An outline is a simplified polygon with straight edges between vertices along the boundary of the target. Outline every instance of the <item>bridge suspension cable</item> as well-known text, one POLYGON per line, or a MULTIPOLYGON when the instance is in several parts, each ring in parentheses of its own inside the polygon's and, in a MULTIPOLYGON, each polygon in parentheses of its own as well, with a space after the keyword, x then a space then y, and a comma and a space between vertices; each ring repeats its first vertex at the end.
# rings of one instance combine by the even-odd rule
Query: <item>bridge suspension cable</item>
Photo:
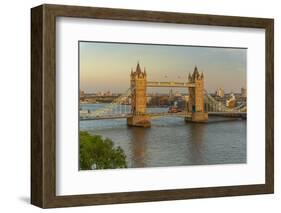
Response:
MULTIPOLYGON (((131 110, 126 104, 122 104, 122 103, 124 100, 126 98, 131 95, 131 90, 134 89, 130 87, 129 89, 128 89, 123 93, 111 102, 111 103, 104 107, 96 110, 95 111, 91 111, 87 113, 84 114, 88 116, 86 117, 97 117, 112 114, 122 114, 124 113, 129 114, 131 110)), ((79 113, 82 114, 83 116, 83 113, 79 113)))
POLYGON ((218 101, 215 99, 205 90, 205 101, 209 108, 212 108, 212 110, 216 109, 214 110, 221 112, 246 112, 247 108, 247 105, 244 103, 241 104, 234 108, 230 108, 226 107, 223 103, 218 101))

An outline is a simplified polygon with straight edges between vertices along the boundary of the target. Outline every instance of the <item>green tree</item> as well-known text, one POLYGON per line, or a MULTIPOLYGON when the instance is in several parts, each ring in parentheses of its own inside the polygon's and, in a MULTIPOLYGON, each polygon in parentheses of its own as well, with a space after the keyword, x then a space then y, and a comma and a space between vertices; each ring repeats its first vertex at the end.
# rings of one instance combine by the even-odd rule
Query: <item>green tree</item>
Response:
POLYGON ((91 135, 87 132, 83 131, 80 131, 80 154, 79 158, 80 164, 80 170, 101 169, 127 168, 126 160, 126 156, 123 151, 121 147, 114 147, 113 142, 109 139, 104 139, 99 135, 91 135))

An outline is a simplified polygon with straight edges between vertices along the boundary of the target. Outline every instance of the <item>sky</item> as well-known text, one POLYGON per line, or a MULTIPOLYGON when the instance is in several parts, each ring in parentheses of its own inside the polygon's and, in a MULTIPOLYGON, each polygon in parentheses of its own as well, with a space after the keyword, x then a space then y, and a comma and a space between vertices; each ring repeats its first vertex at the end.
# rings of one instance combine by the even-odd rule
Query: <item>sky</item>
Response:
MULTIPOLYGON (((205 81, 205 89, 209 92, 213 92, 218 88, 224 88, 226 92, 240 92, 242 87, 246 87, 246 63, 247 49, 241 48, 204 47, 196 46, 182 46, 142 44, 114 43, 102 42, 89 42, 79 41, 79 60, 80 82, 80 89, 88 93, 104 92, 109 91, 116 93, 125 92, 130 86, 130 77, 131 69, 135 69, 138 62, 139 62, 142 70, 145 66, 148 81, 173 81, 186 82, 188 74, 193 72, 195 65, 199 71, 204 73, 205 81)), ((165 92, 171 88, 153 88, 147 92, 165 92)), ((176 89, 172 89, 176 91, 183 92, 182 90, 176 89)))

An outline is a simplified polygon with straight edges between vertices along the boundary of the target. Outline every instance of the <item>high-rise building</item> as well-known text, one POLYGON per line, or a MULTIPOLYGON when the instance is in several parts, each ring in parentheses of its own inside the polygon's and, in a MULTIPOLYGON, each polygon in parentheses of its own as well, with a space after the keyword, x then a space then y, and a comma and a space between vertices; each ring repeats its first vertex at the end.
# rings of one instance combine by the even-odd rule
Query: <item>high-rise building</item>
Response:
POLYGON ((224 89, 222 88, 218 88, 216 91, 216 96, 223 98, 224 96, 224 89))
POLYGON ((241 90, 241 96, 243 97, 247 97, 247 89, 242 87, 241 90))
POLYGON ((231 97, 227 100, 226 101, 226 106, 229 108, 234 108, 236 105, 236 98, 234 94, 233 93, 229 96, 231 97))
POLYGON ((174 98, 174 93, 172 89, 170 89, 169 91, 169 95, 168 98, 169 96, 169 101, 173 100, 174 98))

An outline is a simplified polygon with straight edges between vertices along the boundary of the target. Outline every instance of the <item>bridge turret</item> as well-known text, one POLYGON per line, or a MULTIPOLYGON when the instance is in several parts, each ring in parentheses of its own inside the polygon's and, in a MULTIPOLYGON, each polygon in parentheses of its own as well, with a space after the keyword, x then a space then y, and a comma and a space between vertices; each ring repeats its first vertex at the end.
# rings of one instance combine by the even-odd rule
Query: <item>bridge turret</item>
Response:
POLYGON ((140 66, 139 61, 137 63, 136 72, 141 72, 141 70, 140 66))
POLYGON ((203 80, 204 78, 203 72, 200 74, 198 70, 197 66, 195 66, 194 70, 192 74, 192 76, 189 72, 188 80, 189 82, 194 83, 194 82, 199 80, 203 80))
POLYGON ((198 70, 197 66, 195 66, 194 70, 191 76, 190 73, 188 79, 189 82, 194 84, 194 87, 189 87, 189 98, 188 105, 187 107, 189 112, 192 112, 192 121, 200 122, 205 121, 208 119, 208 114, 205 112, 204 107, 204 76, 202 71, 201 75, 198 70))
POLYGON ((146 76, 147 78, 146 70, 142 71, 139 63, 138 61, 136 68, 136 70, 131 72, 131 111, 133 116, 127 120, 128 124, 128 125, 137 126, 150 126, 150 119, 146 114, 146 103, 147 105, 146 99, 147 101, 146 93, 147 81, 146 76))
POLYGON ((138 61, 136 68, 136 69, 135 71, 131 70, 131 80, 144 79, 146 79, 146 72, 144 68, 144 71, 142 71, 140 65, 138 61))
POLYGON ((192 77, 190 73, 188 75, 188 81, 191 82, 192 81, 192 77))
POLYGON ((194 69, 193 76, 192 74, 193 79, 197 79, 199 76, 199 74, 197 66, 196 65, 194 69))

